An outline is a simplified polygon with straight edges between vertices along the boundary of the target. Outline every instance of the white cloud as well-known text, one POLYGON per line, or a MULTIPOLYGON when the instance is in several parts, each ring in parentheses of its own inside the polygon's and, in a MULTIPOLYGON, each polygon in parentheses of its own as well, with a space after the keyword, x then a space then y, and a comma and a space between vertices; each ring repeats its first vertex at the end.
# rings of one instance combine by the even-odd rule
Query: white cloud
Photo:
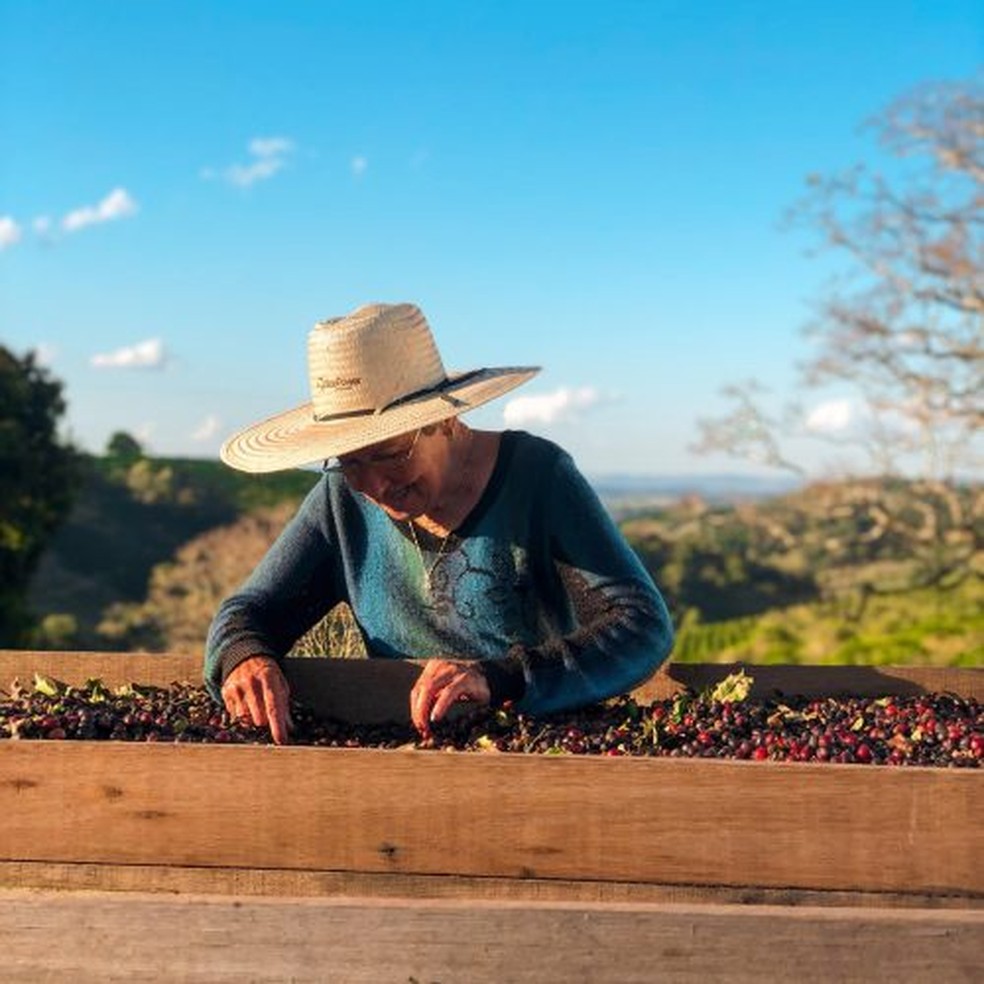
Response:
POLYGON ((857 415, 852 402, 848 399, 841 398, 827 401, 816 406, 807 416, 805 424, 808 430, 821 433, 835 433, 845 431, 856 419, 857 415))
POLYGON ((358 154, 351 159, 350 164, 351 172, 355 178, 361 178, 368 168, 368 161, 366 157, 358 154))
POLYGON ((97 354, 91 357, 90 364, 96 368, 118 368, 122 369, 145 368, 155 369, 163 367, 167 361, 167 355, 161 339, 149 339, 131 346, 124 347, 108 353, 97 354))
POLYGON ((144 448, 147 449, 150 441, 157 428, 156 422, 150 421, 145 421, 138 426, 132 431, 133 435, 144 448))
POLYGON ((91 225, 119 219, 132 215, 137 211, 137 204, 124 188, 116 188, 107 195, 95 206, 84 206, 70 212, 63 217, 61 225, 64 232, 74 232, 91 225))
POLYGON ((294 142, 284 137, 253 138, 248 145, 248 150, 251 160, 246 163, 235 163, 219 171, 210 167, 202 168, 201 175, 203 179, 208 180, 219 177, 238 187, 247 188, 258 181, 270 179, 286 165, 287 158, 295 149, 294 142))
POLYGON ((575 419, 580 413, 603 401, 600 395, 593 387, 583 387, 575 389, 562 387, 549 394, 520 396, 509 401, 504 405, 503 414, 506 424, 510 426, 519 426, 533 423, 546 424, 575 419))
POLYGON ((286 155, 293 151, 294 145, 291 140, 281 137, 274 137, 270 138, 255 138, 250 141, 248 148, 250 153, 260 158, 281 157, 286 155))
POLYGON ((227 168, 224 175, 229 182, 239 187, 248 187, 258 181, 270 178, 283 168, 284 160, 276 158, 262 158, 248 165, 234 164, 227 168))
POLYGON ((220 418, 213 414, 209 414, 199 425, 190 436, 192 440, 198 442, 206 441, 213 437, 218 431, 221 424, 220 418))
MULTIPOLYGON (((125 188, 119 187, 114 189, 95 205, 86 205, 72 210, 65 214, 60 223, 61 229, 66 233, 74 233, 88 226, 116 220, 130 216, 136 213, 138 209, 137 203, 125 188)), ((0 216, 0 250, 15 245, 23 238, 23 228, 10 216, 0 216)), ((49 215, 40 215, 31 220, 31 228, 38 239, 51 244, 56 238, 53 229, 54 223, 49 215)))
POLYGON ((8 216, 0 216, 0 250, 15 245, 20 241, 22 234, 21 228, 15 220, 8 216))
POLYGON ((50 344, 42 342, 35 346, 34 350, 37 363, 42 366, 46 367, 50 367, 53 363, 58 353, 57 348, 50 344))

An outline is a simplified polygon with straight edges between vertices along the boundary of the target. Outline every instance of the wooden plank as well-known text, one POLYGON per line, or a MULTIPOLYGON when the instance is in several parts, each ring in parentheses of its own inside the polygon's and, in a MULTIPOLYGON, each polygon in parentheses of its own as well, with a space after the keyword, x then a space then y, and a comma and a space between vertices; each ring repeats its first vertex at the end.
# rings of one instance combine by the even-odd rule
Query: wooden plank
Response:
POLYGON ((629 881, 655 883, 979 895, 984 893, 984 777, 979 771, 714 761, 619 759, 257 746, 144 745, 106 742, 0 742, 0 858, 11 861, 95 862, 629 881))
POLYGON ((897 984, 978 980, 984 944, 984 912, 716 906, 539 904, 481 902, 223 899, 219 897, 5 892, 0 893, 0 938, 4 938, 4 979, 12 983, 55 979, 79 982, 182 980, 188 982, 344 981, 350 983, 463 981, 529 984, 699 982, 727 980, 736 984, 806 980, 866 982, 885 979, 897 984))
POLYGON ((980 700, 984 698, 984 668, 796 665, 706 664, 669 663, 637 692, 644 700, 671 696, 674 688, 689 687, 698 691, 718 683, 729 674, 742 669, 754 679, 751 695, 762 699, 778 694, 810 697, 841 696, 877 697, 888 696, 913 696, 924 693, 951 693, 980 700))
MULTIPOLYGON (((287 677, 294 693, 302 697, 318 713, 357 723, 409 722, 408 693, 421 670, 411 661, 355 660, 298 657, 286 660, 287 677)), ((173 682, 202 682, 202 657, 167 654, 140 653, 56 652, 17 650, 0 650, 0 689, 16 679, 29 684, 37 672, 72 685, 82 685, 90 678, 98 678, 110 687, 135 682, 155 686, 166 686, 173 682)))
POLYGON ((202 658, 183 655, 146 653, 58 651, 0 650, 0 687, 4 688, 16 679, 28 685, 37 672, 72 685, 81 685, 91 678, 101 679, 107 686, 117 686, 128 683, 140 683, 152 686, 166 686, 172 682, 202 681, 202 658))
MULTIPOLYGON (((702 691, 742 668, 754 679, 750 696, 762 699, 778 695, 814 697, 854 695, 859 697, 908 696, 936 692, 948 692, 978 699, 984 698, 984 669, 962 668, 815 666, 743 666, 739 664, 669 664, 633 693, 642 702, 668 698, 686 688, 702 691)), ((419 672, 419 665, 409 661, 354 660, 328 660, 304 658, 286 660, 287 676, 294 692, 319 713, 345 720, 369 723, 390 721, 409 722, 408 695, 419 672)))
POLYGON ((370 724, 392 722, 410 724, 409 694, 420 672, 420 665, 409 661, 371 660, 349 660, 297 658, 287 660, 285 666, 287 679, 293 693, 317 714, 345 721, 370 724))
POLYGON ((620 881, 407 874, 396 872, 358 872, 130 864, 0 861, 0 889, 26 888, 71 891, 100 891, 178 894, 217 894, 233 897, 339 897, 353 898, 474 899, 537 902, 721 904, 885 908, 984 909, 984 897, 888 892, 867 892, 684 884, 674 885, 620 881))
MULTIPOLYGON (((287 677, 295 693, 320 713, 358 722, 408 721, 408 694, 419 672, 419 664, 409 661, 291 658, 286 661, 287 677)), ((948 692, 984 700, 984 668, 801 666, 745 666, 744 670, 754 677, 753 696, 766 697, 779 693, 809 696, 845 695, 868 696, 907 695, 929 692, 948 692)), ((0 650, 0 688, 16 678, 28 683, 37 671, 75 685, 95 676, 112 686, 133 682, 164 686, 174 681, 200 681, 202 669, 200 658, 165 654, 53 652, 0 650)), ((669 664, 635 692, 640 701, 667 698, 686 686, 698 690, 711 686, 743 666, 739 664, 669 664)))

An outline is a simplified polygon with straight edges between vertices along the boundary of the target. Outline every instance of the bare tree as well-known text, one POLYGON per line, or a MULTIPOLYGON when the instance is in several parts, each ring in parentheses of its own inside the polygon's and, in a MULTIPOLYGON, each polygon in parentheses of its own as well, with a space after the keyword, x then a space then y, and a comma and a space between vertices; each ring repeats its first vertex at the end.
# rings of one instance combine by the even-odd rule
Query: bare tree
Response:
MULTIPOLYGON (((959 470, 973 476, 981 464, 978 450, 984 413, 984 75, 962 82, 926 84, 903 96, 868 124, 887 156, 887 173, 860 164, 842 175, 809 177, 807 195, 789 212, 790 225, 809 229, 818 239, 818 250, 831 251, 846 261, 844 269, 819 298, 808 334, 816 348, 800 370, 806 388, 835 383, 852 388, 854 404, 864 410, 854 427, 809 433, 802 410, 794 405, 773 417, 760 407, 761 389, 754 381, 725 388, 731 409, 719 418, 699 420, 698 453, 724 453, 802 474, 804 470, 782 448, 791 438, 813 436, 860 448, 873 472, 887 477, 901 464, 919 465, 905 505, 884 490, 869 503, 879 518, 870 536, 903 538, 910 546, 914 564, 906 587, 921 585, 952 586, 980 570, 980 525, 984 503, 978 485, 955 497, 952 481, 959 470), (913 500, 924 507, 913 514, 913 500)), ((868 582, 863 589, 876 592, 880 586, 868 582)))
MULTIPOLYGON (((888 155, 889 175, 860 164, 844 174, 809 177, 807 195, 790 210, 789 223, 815 233, 820 250, 832 251, 847 261, 845 269, 818 300, 808 334, 816 348, 801 370, 804 385, 848 384, 864 410, 859 427, 838 437, 864 449, 878 472, 891 471, 898 461, 920 456, 923 477, 950 478, 957 468, 971 471, 980 464, 974 449, 984 422, 984 161, 984 76, 961 82, 927 84, 904 96, 867 125, 888 155)), ((723 418, 699 420, 698 452, 720 451, 797 471, 796 466, 780 451, 780 440, 793 434, 792 420, 804 420, 794 407, 774 421, 756 403, 756 386, 746 384, 725 390, 734 407, 723 418)))
POLYGON ((805 474, 804 469, 782 452, 782 433, 785 428, 784 422, 770 415, 762 408, 759 397, 766 391, 756 380, 750 379, 723 387, 722 393, 732 404, 731 411, 721 418, 700 420, 701 442, 693 447, 699 454, 720 451, 748 461, 791 472, 799 477, 805 474))

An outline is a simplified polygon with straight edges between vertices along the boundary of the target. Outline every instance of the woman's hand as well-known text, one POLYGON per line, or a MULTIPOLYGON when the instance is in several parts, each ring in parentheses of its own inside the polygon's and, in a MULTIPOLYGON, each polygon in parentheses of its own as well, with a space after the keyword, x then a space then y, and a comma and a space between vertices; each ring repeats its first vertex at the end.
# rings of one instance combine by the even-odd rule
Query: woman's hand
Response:
POLYGON ((431 723, 442 719, 450 707, 459 702, 465 701, 487 706, 491 698, 490 688, 481 667, 475 662, 464 660, 431 659, 427 661, 410 695, 410 711, 413 724, 425 739, 431 736, 431 723))
POLYGON ((288 739, 288 730, 293 728, 289 710, 289 686, 277 662, 268 656, 257 655, 249 658, 238 664, 226 679, 221 690, 226 709, 232 717, 260 727, 268 726, 275 744, 285 744, 288 739))

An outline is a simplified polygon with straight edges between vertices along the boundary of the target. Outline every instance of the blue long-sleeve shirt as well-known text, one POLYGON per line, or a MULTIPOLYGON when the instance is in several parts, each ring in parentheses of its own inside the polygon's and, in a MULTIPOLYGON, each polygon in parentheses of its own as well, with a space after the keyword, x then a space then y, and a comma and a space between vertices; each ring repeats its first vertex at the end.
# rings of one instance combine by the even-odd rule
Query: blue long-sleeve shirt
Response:
POLYGON ((523 432, 505 431, 490 482, 476 506, 445 543, 418 528, 416 544, 407 523, 399 523, 350 488, 340 474, 325 475, 243 586, 220 606, 208 635, 205 664, 205 682, 218 700, 223 679, 243 660, 258 653, 281 659, 298 638, 339 602, 349 602, 370 656, 397 658, 468 658, 481 660, 496 702, 511 696, 520 710, 535 714, 570 709, 627 691, 648 678, 671 651, 673 632, 668 610, 656 586, 569 455, 553 443, 523 432))

